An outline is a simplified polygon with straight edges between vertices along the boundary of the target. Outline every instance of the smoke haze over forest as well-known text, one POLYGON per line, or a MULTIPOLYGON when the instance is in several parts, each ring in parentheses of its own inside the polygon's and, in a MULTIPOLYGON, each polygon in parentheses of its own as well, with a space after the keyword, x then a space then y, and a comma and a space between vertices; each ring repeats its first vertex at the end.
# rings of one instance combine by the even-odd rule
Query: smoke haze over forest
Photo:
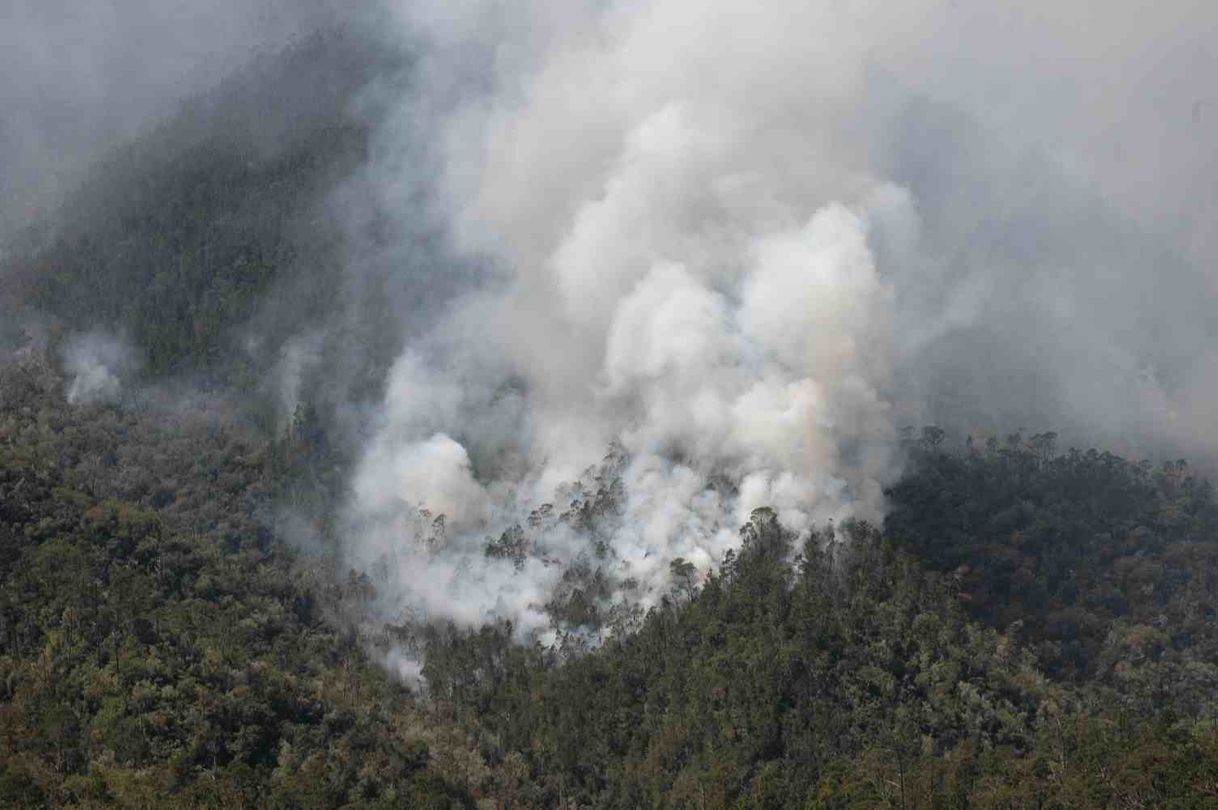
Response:
MULTIPOLYGON (((524 633, 546 627, 543 609, 569 569, 607 559, 608 599, 652 604, 667 590, 673 560, 690 560, 703 573, 719 562, 753 509, 770 505, 794 531, 851 516, 881 518, 885 489, 901 471, 900 428, 935 424, 954 439, 1056 430, 1064 443, 1100 443, 1136 454, 1212 461, 1216 452, 1218 193, 1217 11, 1195 2, 1135 3, 1032 2, 1002 8, 960 1, 760 3, 741 10, 696 0, 554 3, 155 3, 122 0, 87 11, 19 0, 0 36, 0 235, 15 246, 31 223, 55 233, 56 210, 121 143, 160 126, 164 149, 198 131, 178 110, 242 68, 326 29, 346 32, 318 80, 254 71, 240 81, 250 103, 211 123, 216 141, 245 132, 237 156, 283 153, 302 120, 347 151, 291 197, 290 238, 273 248, 291 257, 217 334, 202 369, 240 359, 285 426, 304 400, 315 403, 348 462, 340 531, 347 563, 378 579, 386 618, 412 612, 470 623, 510 617, 524 633), (570 516, 600 499, 614 506, 576 523, 570 516), (282 82, 260 95, 258 75, 282 82)), ((93 315, 65 319, 73 334, 62 353, 78 398, 111 398, 143 368, 172 377, 176 366, 140 343, 147 330, 93 315)), ((268 199, 243 214, 257 232, 280 187, 267 180, 268 199)))
POLYGON ((1214 376, 1213 269, 1213 117, 1205 112, 1216 17, 1180 2, 1148 18, 1134 3, 1116 3, 1097 20, 1080 4, 1035 4, 1005 13, 952 3, 763 5, 739 12, 697 1, 568 5, 401 6, 402 26, 420 39, 419 80, 399 117, 380 133, 391 144, 414 144, 419 127, 438 138, 427 165, 436 176, 433 201, 457 251, 490 263, 489 280, 453 304, 431 335, 408 345, 391 371, 380 425, 355 474, 356 553, 379 561, 431 610, 454 610, 469 622, 505 613, 523 623, 559 575, 546 556, 572 563, 588 553, 586 542, 538 527, 524 577, 482 562, 483 536, 526 516, 620 441, 623 512, 599 528, 619 558, 622 577, 650 595, 661 593, 671 560, 681 556, 705 571, 734 541, 734 530, 756 506, 772 505, 792 529, 833 518, 883 514, 882 488, 900 468, 893 441, 902 425, 939 424, 956 434, 1059 430, 1067 441, 1103 441, 1139 452, 1210 445, 1214 376), (447 517, 443 538, 410 517, 420 507, 447 517), (403 531, 427 548, 420 558, 400 544, 403 531))
POLYGON ((1210 807, 1218 797, 1218 90, 1218 4, 1196 1, 787 0, 735 5, 702 0, 164 0, 0 0, 0 805, 19 807, 364 807, 491 808, 1210 807))

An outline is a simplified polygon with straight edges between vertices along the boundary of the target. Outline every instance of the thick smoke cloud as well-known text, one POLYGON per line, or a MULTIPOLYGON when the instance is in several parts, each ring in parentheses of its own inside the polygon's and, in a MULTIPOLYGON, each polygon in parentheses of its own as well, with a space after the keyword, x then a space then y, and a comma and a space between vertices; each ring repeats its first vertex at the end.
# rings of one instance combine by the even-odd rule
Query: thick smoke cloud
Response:
MULTIPOLYGON (((754 508, 772 505, 791 529, 849 515, 878 517, 884 477, 892 472, 890 407, 881 395, 890 375, 892 300, 868 242, 878 216, 911 218, 907 195, 866 172, 865 151, 840 142, 836 122, 865 83, 865 37, 844 36, 817 50, 787 32, 836 24, 834 9, 807 7, 801 20, 769 12, 736 15, 663 3, 548 16, 543 6, 529 9, 536 21, 495 41, 490 93, 457 100, 441 119, 444 204, 458 248, 490 257, 503 271, 502 284, 468 299, 432 338, 412 346, 393 370, 381 428, 354 481, 354 559, 379 575, 409 609, 471 623, 498 617, 514 619, 524 632, 546 625, 542 610, 565 570, 604 558, 612 596, 653 604, 666 590, 670 562, 681 556, 706 571, 736 542, 738 528, 754 508), (562 520, 552 525, 529 512, 552 502, 562 511, 568 483, 597 477, 597 462, 615 442, 621 455, 599 469, 600 478, 620 481, 617 509, 593 531, 603 546, 562 520), (484 540, 516 522, 529 525, 524 559, 487 559, 484 540)), ((409 21, 430 48, 424 74, 449 76, 497 18, 458 20, 423 13, 409 21)), ((450 85, 424 81, 423 110, 445 109, 450 85)))
POLYGON ((1151 12, 1139 3, 1107 5, 1101 14, 1080 3, 1022 5, 1008 11, 954 6, 926 45, 927 56, 879 69, 863 120, 875 170, 910 190, 921 218, 919 270, 894 275, 904 339, 896 397, 909 404, 910 421, 936 422, 964 430, 1056 429, 1077 443, 1097 443, 1135 454, 1180 454, 1213 458, 1213 380, 1215 260, 1215 150, 1218 120, 1204 111, 1214 94, 1205 77, 1218 67, 1210 42, 1218 31, 1218 13, 1189 2, 1170 3, 1151 12))
POLYGON ((746 9, 695 0, 641 0, 603 4, 401 4, 401 31, 421 53, 414 89, 383 134, 387 186, 393 187, 394 144, 429 134, 438 190, 432 215, 447 223, 453 248, 494 267, 486 284, 448 309, 436 329, 410 342, 392 370, 379 424, 352 482, 349 560, 377 577, 388 610, 473 623, 509 617, 524 633, 547 626, 543 610, 571 566, 605 566, 614 599, 651 603, 666 591, 669 561, 683 556, 705 571, 731 547, 751 508, 769 504, 796 531, 832 518, 882 515, 884 483, 899 470, 893 439, 900 425, 939 422, 959 432, 1058 429, 1074 440, 1118 441, 1145 451, 1172 442, 1208 445, 1213 396, 1214 138, 1218 116, 1207 109, 1217 13, 1184 1, 1148 12, 1142 4, 1033 3, 1006 10, 953 2, 755 3, 746 9), (589 529, 552 516, 599 493, 617 505, 589 529), (512 554, 483 553, 490 536, 512 554))

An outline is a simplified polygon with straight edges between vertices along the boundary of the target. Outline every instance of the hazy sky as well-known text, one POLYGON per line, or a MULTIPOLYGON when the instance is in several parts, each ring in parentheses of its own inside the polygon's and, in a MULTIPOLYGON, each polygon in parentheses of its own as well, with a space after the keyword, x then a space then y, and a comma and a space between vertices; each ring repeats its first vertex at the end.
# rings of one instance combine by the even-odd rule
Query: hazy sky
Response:
POLYGON ((104 0, 83 3, 67 0, 5 0, 0 5, 0 236, 8 225, 25 223, 34 212, 56 200, 78 171, 102 149, 136 133, 152 119, 168 114, 185 97, 211 86, 262 48, 279 49, 293 35, 314 25, 324 5, 320 0, 104 0))

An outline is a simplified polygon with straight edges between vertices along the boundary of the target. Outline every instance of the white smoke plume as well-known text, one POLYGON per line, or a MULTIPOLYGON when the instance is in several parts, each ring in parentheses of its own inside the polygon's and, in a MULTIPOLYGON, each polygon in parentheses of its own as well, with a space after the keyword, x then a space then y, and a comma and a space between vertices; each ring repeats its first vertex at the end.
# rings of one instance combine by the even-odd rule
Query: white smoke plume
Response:
MULTIPOLYGON (((705 572, 737 541, 737 530, 755 507, 771 506, 794 531, 835 518, 882 516, 884 482, 897 471, 891 441, 904 419, 954 415, 942 390, 970 386, 989 346, 1000 364, 1027 352, 1051 392, 1053 416, 1119 430, 1149 407, 1131 391, 1155 357, 1146 334, 1130 338, 1123 293, 1102 316, 1080 312, 1089 292, 1148 282, 1146 266, 1162 254, 1153 247, 1185 237, 1135 194, 1136 184, 1089 151, 1148 106, 1102 81, 1104 71, 1168 62, 1191 25, 1212 29, 1217 15, 1177 2, 1147 21, 1135 2, 1110 3, 1095 26, 1083 3, 1037 3, 991 14, 953 2, 766 2, 735 6, 701 0, 622 0, 606 3, 403 3, 397 19, 421 54, 415 90, 381 144, 391 168, 394 140, 434 139, 440 212, 456 248, 493 266, 492 280, 451 307, 434 330, 409 344, 390 374, 381 420, 356 472, 349 509, 349 561, 377 580, 388 616, 416 615, 468 624, 510 618, 526 637, 549 626, 546 610, 571 569, 602 569, 601 603, 654 604, 668 589, 669 563, 681 556, 705 572), (1084 116, 1072 102, 1072 82, 1095 82, 1097 110, 1084 116), (1123 223, 1136 217, 1150 235, 1114 245, 1123 223), (1038 353, 1057 339, 1067 348, 1049 359, 1038 353), (963 370, 947 383, 934 375, 943 368, 963 370), (1033 160, 1049 144, 1053 160, 1033 160), (1034 103, 1045 112, 1021 120, 1034 103)), ((1214 258, 1198 237, 1163 290, 1180 302, 1210 293, 1196 267, 1214 258)), ((1198 155, 1187 135, 1136 125, 1128 142, 1181 145, 1177 155, 1198 155)), ((962 407, 965 414, 1013 400, 995 383, 962 407)), ((1189 395, 1155 385, 1152 401, 1189 395)), ((1203 192, 1171 185, 1177 203, 1203 192)), ((1171 98, 1187 98, 1200 84, 1192 79, 1171 98)))
POLYGON ((66 397, 70 404, 82 404, 116 401, 122 393, 123 379, 136 368, 136 361, 130 347, 118 337, 98 331, 74 335, 66 342, 63 353, 63 367, 68 377, 66 397))
MULTIPOLYGON (((357 472, 352 503, 355 562, 377 572, 400 607, 469 624, 511 618, 525 632, 546 626, 543 610, 566 570, 579 564, 605 559, 611 603, 628 587, 644 606, 666 592, 670 561, 682 556, 704 571, 719 561, 754 508, 770 505, 796 531, 835 517, 879 515, 893 429, 881 390, 889 377, 891 298, 868 243, 879 210, 891 218, 908 197, 841 156, 833 123, 862 80, 865 41, 847 35, 818 50, 786 32, 792 27, 813 30, 841 22, 831 6, 808 7, 797 21, 776 13, 719 14, 710 6, 658 3, 548 16, 544 6, 529 9, 545 24, 503 34, 491 93, 450 109, 443 120, 446 199, 459 247, 489 256, 506 276, 501 285, 465 300, 433 335, 411 346, 392 371, 381 427, 357 472), (582 499, 565 491, 583 476, 583 499, 620 477, 619 510, 593 531, 546 516, 582 499), (520 523, 529 553, 487 558, 486 542, 520 523), (597 468, 611 445, 617 456, 597 468)), ((410 20, 429 42, 432 72, 445 72, 487 20, 474 20, 469 30, 439 16, 410 20)))
POLYGON ((301 402, 301 395, 305 377, 308 371, 320 363, 321 338, 317 333, 298 336, 287 342, 281 351, 272 376, 278 408, 278 426, 281 431, 290 425, 301 402))

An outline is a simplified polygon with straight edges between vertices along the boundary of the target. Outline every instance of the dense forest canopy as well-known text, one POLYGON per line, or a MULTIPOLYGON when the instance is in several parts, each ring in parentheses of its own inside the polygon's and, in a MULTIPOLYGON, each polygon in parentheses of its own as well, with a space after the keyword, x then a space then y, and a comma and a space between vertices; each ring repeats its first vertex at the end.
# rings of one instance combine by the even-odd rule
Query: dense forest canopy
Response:
MULTIPOLYGON (((522 646, 506 625, 471 632, 445 625, 372 628, 350 624, 373 581, 341 578, 325 552, 292 553, 274 533, 270 510, 290 492, 314 492, 292 460, 309 440, 295 432, 271 444, 201 408, 166 420, 112 406, 69 406, 54 369, 30 361, 6 371, 0 454, 3 602, 0 796, 10 805, 139 806, 155 797, 187 806, 550 806, 841 807, 1207 805, 1218 784, 1215 507, 1209 487, 1176 462, 1154 467, 1095 452, 1054 454, 1039 441, 956 453, 928 443, 912 449, 911 469, 892 490, 893 513, 883 528, 854 521, 799 537, 761 509, 742 530, 741 547, 705 580, 676 572, 670 597, 599 648, 522 646), (407 635, 425 651, 426 702, 394 680, 375 659, 407 635)), ((596 578, 584 572, 555 611, 567 618, 596 578)))
POLYGON ((892 493, 895 511, 883 529, 858 523, 823 530, 797 542, 769 510, 759 510, 742 531, 742 547, 694 592, 677 582, 670 601, 649 613, 639 631, 570 661, 512 645, 509 632, 431 632, 425 671, 437 699, 494 730, 504 751, 523 750, 541 776, 527 800, 544 806, 573 796, 579 806, 769 807, 838 806, 948 807, 1204 805, 1215 800, 1215 577, 1218 536, 1211 490, 1175 462, 1155 469, 1096 452, 1053 455, 1040 442, 981 453, 950 454, 927 445, 892 493))
POLYGON ((168 420, 107 407, 71 407, 61 398, 62 377, 35 363, 4 370, 4 407, 0 425, 0 678, 3 690, 0 712, 0 801, 9 806, 145 806, 167 802, 187 806, 327 807, 346 804, 432 807, 467 806, 471 800, 460 775, 428 764, 433 746, 453 746, 464 756, 463 739, 432 727, 404 689, 389 680, 341 621, 329 621, 328 581, 298 564, 272 530, 273 450, 204 408, 168 420))

